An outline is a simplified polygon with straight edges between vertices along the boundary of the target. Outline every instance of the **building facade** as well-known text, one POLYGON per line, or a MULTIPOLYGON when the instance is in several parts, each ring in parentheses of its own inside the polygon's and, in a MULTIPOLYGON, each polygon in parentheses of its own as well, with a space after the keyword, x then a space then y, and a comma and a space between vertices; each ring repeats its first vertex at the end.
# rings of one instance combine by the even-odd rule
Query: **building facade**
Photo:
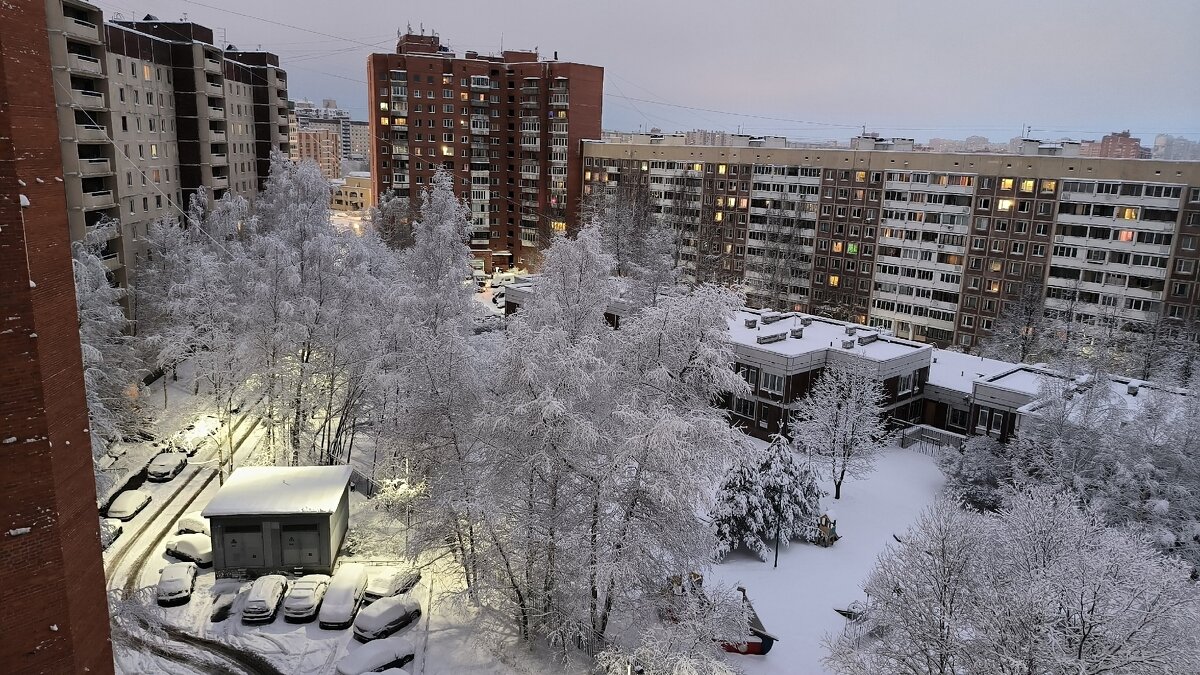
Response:
POLYGON ((331 208, 335 211, 362 212, 375 204, 372 195, 373 182, 369 173, 365 172, 349 172, 343 180, 333 181, 333 190, 331 208))
POLYGON ((1152 155, 1151 149, 1141 146, 1141 138, 1131 137, 1130 130, 1115 132, 1106 135, 1099 141, 1084 141, 1081 150, 1081 155, 1091 157, 1134 159, 1149 159, 1152 155))
POLYGON ((746 285, 751 306, 807 311, 866 324, 914 341, 971 348, 990 331, 997 317, 1032 281, 1045 292, 1047 308, 1080 321, 1146 322, 1166 317, 1187 321, 1199 320, 1200 163, 1084 158, 1072 144, 1027 142, 1017 147, 1027 154, 954 154, 873 149, 859 150, 681 146, 584 142, 582 193, 612 192, 645 185, 665 221, 681 232, 678 259, 694 279, 746 285))
POLYGON ((337 129, 321 124, 307 124, 298 121, 299 127, 295 129, 289 149, 292 161, 312 161, 316 163, 325 177, 330 180, 341 179, 341 137, 337 129))
POLYGON ((252 199, 266 181, 271 150, 287 151, 286 76, 274 55, 262 52, 241 52, 215 47, 212 29, 186 22, 134 21, 106 22, 99 8, 78 0, 47 0, 44 9, 49 26, 48 46, 54 83, 71 237, 78 241, 103 222, 112 224, 103 254, 115 282, 124 285, 136 278, 136 262, 142 251, 138 243, 154 220, 184 211, 192 195, 202 190, 212 200, 230 193, 252 199))
MULTIPOLYGON (((80 176, 64 172, 62 145, 74 145, 62 137, 56 91, 63 82, 52 66, 50 43, 69 31, 90 48, 98 41, 99 25, 83 17, 50 21, 42 2, 8 3, 0 14, 0 305, 3 319, 0 329, 0 473, 0 655, 0 673, 112 673, 114 666, 92 461, 71 256, 71 224, 84 227, 81 211, 68 212, 68 199, 79 196, 80 176)), ((84 159, 112 160, 101 153, 84 159)))
POLYGON ((407 34, 399 39, 395 53, 370 55, 368 62, 370 125, 374 146, 370 155, 377 199, 388 193, 417 201, 439 166, 452 173, 461 197, 469 201, 473 226, 470 244, 476 264, 487 270, 533 265, 539 248, 547 243, 551 232, 564 230, 576 224, 581 184, 580 141, 601 137, 603 68, 540 58, 537 52, 507 51, 496 57, 469 51, 459 57, 443 46, 437 36, 407 34))

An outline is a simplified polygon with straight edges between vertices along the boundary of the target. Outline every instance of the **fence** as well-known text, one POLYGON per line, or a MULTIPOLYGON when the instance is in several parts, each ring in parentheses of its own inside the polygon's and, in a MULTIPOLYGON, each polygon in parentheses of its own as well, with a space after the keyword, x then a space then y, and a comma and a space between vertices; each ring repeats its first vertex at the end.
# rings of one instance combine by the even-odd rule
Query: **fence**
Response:
POLYGON ((940 448, 951 447, 960 448, 967 438, 963 435, 921 424, 916 424, 905 429, 900 434, 899 443, 901 447, 911 449, 933 457, 940 448))

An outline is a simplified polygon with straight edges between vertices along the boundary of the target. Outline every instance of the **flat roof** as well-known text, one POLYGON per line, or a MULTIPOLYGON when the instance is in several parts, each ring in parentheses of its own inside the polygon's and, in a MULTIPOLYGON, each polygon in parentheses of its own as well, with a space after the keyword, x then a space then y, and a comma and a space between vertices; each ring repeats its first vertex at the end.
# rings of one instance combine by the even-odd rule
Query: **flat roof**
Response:
POLYGON ((321 514, 329 514, 335 512, 351 477, 351 466, 308 466, 304 467, 242 467, 235 470, 202 512, 204 517, 251 515, 321 514))
POLYGON ((1059 373, 1032 366, 1020 365, 998 375, 990 377, 985 381, 987 385, 1001 388, 1025 394, 1031 397, 1037 397, 1041 389, 1042 383, 1046 377, 1062 377, 1059 373))
POLYGON ((973 393, 973 382, 984 377, 989 377, 1014 368, 1013 363, 942 349, 935 349, 930 366, 927 384, 967 394, 973 393))
POLYGON ((736 312, 728 321, 730 339, 733 343, 784 356, 792 357, 825 350, 834 350, 875 361, 884 361, 931 348, 926 345, 893 337, 878 330, 863 326, 796 312, 778 313, 742 309, 736 312), (773 342, 760 343, 758 339, 783 333, 783 338, 773 342), (802 329, 802 337, 792 335, 792 329, 802 329), (844 341, 854 342, 850 349, 843 348, 844 341), (752 329, 746 325, 748 320, 754 320, 755 325, 752 329), (847 333, 848 328, 853 329, 853 335, 847 333))

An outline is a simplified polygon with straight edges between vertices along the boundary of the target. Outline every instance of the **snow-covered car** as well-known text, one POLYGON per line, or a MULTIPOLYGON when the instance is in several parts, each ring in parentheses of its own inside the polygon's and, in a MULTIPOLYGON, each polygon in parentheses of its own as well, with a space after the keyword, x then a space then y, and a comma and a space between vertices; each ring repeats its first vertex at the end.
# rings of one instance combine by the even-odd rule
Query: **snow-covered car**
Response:
POLYGON ((193 562, 203 567, 211 566, 213 557, 210 537, 208 535, 192 533, 179 535, 167 541, 166 548, 167 554, 185 561, 193 562))
POLYGON ((186 604, 189 600, 194 589, 197 570, 197 565, 192 562, 182 562, 169 564, 161 570, 157 590, 157 603, 162 606, 181 604, 186 604))
POLYGON ((411 624, 421 616, 421 609, 418 602, 405 595, 382 598, 361 610, 354 622, 354 638, 364 642, 387 637, 411 624))
POLYGON ((151 500, 151 495, 147 492, 139 490, 129 490, 118 495, 109 506, 107 512, 108 517, 117 519, 121 521, 128 521, 137 515, 151 500))
POLYGON ((106 550, 123 532, 123 526, 121 521, 115 518, 100 518, 100 537, 102 546, 102 550, 106 550))
POLYGON ((338 662, 336 671, 338 675, 360 675, 377 672, 390 668, 399 668, 413 661, 415 657, 415 648, 411 641, 404 637, 392 637, 367 643, 350 652, 338 662))
POLYGON ((398 595, 406 593, 421 580, 421 574, 419 570, 404 571, 386 568, 373 572, 370 576, 365 593, 366 602, 371 603, 381 598, 398 595))
POLYGON ((315 618, 329 586, 330 576, 322 574, 304 575, 293 583, 283 603, 283 612, 285 621, 294 623, 310 621, 315 618))
POLYGON ((183 534, 194 533, 207 535, 211 535, 209 520, 203 516, 201 511, 192 511, 184 514, 177 523, 176 528, 177 534, 183 534))
POLYGON ((242 611, 242 622, 246 624, 268 623, 273 621, 280 605, 288 589, 288 581, 283 575, 266 575, 254 580, 242 611))
POLYGON ((320 628, 329 629, 343 629, 351 625, 363 601, 368 579, 365 566, 359 563, 344 563, 337 569, 327 589, 319 611, 318 619, 320 628))
POLYGON ((147 468, 147 480, 154 482, 163 482, 168 481, 180 473, 187 466, 187 454, 180 452, 168 452, 157 455, 152 459, 147 468))
POLYGON ((220 426, 219 419, 211 415, 203 415, 176 434, 172 439, 171 444, 174 448, 191 456, 207 445, 214 442, 214 437, 220 426))

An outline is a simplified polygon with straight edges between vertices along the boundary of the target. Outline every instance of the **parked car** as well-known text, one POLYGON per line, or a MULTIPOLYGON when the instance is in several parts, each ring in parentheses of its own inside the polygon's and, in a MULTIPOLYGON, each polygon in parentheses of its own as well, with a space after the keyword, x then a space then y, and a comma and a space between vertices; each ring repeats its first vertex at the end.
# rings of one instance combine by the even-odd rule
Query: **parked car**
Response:
POLYGON ((411 624, 421 616, 421 609, 419 603, 405 595, 382 598, 361 610, 354 622, 354 637, 363 642, 387 637, 411 624))
POLYGON ((294 623, 310 621, 316 617, 330 582, 330 576, 322 574, 313 574, 304 576, 292 583, 291 587, 283 603, 283 612, 285 621, 294 623))
POLYGON ((363 601, 368 581, 368 576, 364 565, 357 563, 347 563, 341 565, 335 572, 327 589, 319 611, 318 620, 320 627, 326 629, 343 629, 351 625, 363 601))
POLYGON ((191 595, 194 590, 197 571, 197 565, 193 562, 170 563, 160 571, 160 576, 157 588, 157 603, 162 606, 185 604, 190 600, 191 595))
POLYGON ((147 492, 139 490, 130 490, 121 493, 112 501, 107 511, 107 516, 123 521, 128 521, 137 515, 151 500, 151 495, 147 492))
POLYGON ((246 624, 269 623, 273 621, 283 598, 287 592, 289 584, 287 579, 281 575, 274 574, 260 577, 253 582, 242 612, 242 622, 246 624))
POLYGON ((406 593, 421 580, 421 574, 419 570, 404 571, 384 568, 370 575, 365 594, 366 602, 371 603, 381 598, 406 593))
POLYGON ((121 521, 115 518, 100 518, 100 534, 102 549, 105 550, 123 533, 123 526, 121 521))
POLYGON ((500 289, 494 292, 491 299, 492 303, 496 305, 500 308, 503 308, 505 303, 505 292, 504 288, 500 288, 500 289))
POLYGON ((152 459, 147 468, 147 480, 154 482, 166 482, 178 475, 187 466, 187 454, 180 452, 166 452, 158 455, 152 459))
POLYGON ((177 450, 184 452, 190 456, 194 455, 208 444, 213 442, 213 438, 220 426, 219 419, 211 415, 203 415, 176 434, 172 439, 172 446, 177 450))
POLYGON ((211 533, 208 519, 204 517, 200 511, 196 511, 186 513, 178 520, 175 531, 179 534, 195 533, 199 534, 210 535, 211 533))
POLYGON ((411 641, 403 637, 391 637, 370 642, 352 651, 339 661, 336 669, 337 675, 361 675, 365 673, 378 672, 388 668, 399 668, 413 661, 415 657, 415 648, 411 641))
POLYGON ((211 566, 213 558, 212 553, 211 540, 208 535, 192 533, 180 535, 168 540, 166 546, 166 553, 181 560, 194 562, 202 567, 211 566))

